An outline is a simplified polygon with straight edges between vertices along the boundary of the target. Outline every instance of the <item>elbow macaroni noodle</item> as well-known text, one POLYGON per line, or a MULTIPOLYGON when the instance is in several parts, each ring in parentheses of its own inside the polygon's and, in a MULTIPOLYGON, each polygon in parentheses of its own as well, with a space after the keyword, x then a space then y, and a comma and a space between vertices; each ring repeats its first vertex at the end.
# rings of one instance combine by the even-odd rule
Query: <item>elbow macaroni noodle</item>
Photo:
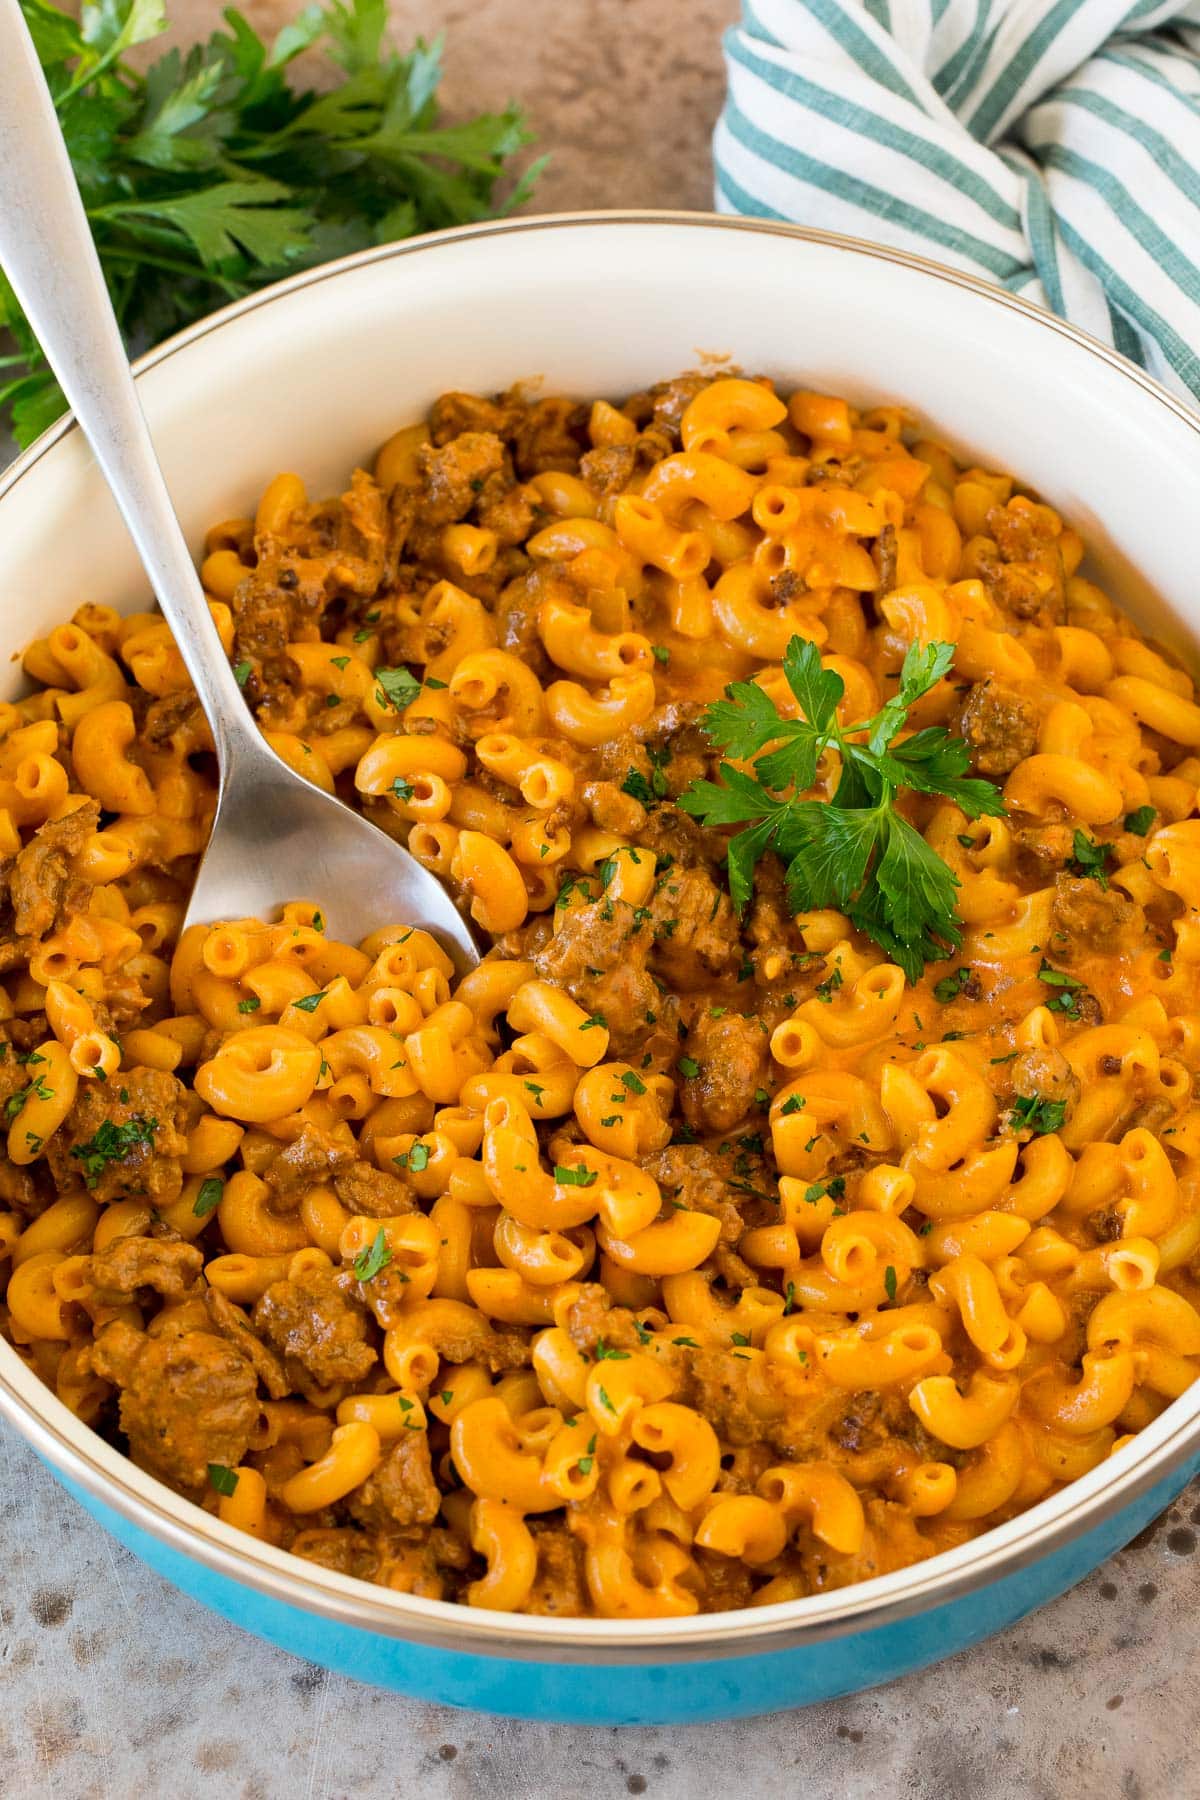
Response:
POLYGON ((427 932, 390 920, 358 946, 332 942, 315 905, 297 896, 279 918, 180 929, 190 877, 213 815, 211 744, 165 625, 88 604, 25 653, 36 692, 0 708, 0 823, 9 911, 0 994, 7 1161, 0 1216, 8 1337, 64 1402, 230 1526, 392 1588, 484 1607, 638 1618, 769 1603, 886 1572, 965 1541, 1094 1467, 1191 1384, 1200 1359, 1200 714, 1191 680, 1082 575, 1079 537, 1008 476, 962 466, 905 414, 737 377, 685 377, 617 405, 444 396, 426 424, 398 431, 341 500, 312 504, 295 475, 272 481, 255 514, 212 531, 202 572, 219 630, 265 733, 290 764, 357 805, 448 882, 495 947, 463 981, 427 932), (719 877, 725 842, 675 811, 671 797, 714 763, 694 718, 732 680, 757 680, 785 712, 796 707, 777 665, 797 634, 843 677, 846 721, 877 710, 911 641, 952 641, 956 662, 911 723, 949 726, 1004 793, 1007 816, 974 823, 940 798, 901 801, 959 881, 965 944, 913 985, 837 912, 791 916, 769 866, 741 923, 719 877))

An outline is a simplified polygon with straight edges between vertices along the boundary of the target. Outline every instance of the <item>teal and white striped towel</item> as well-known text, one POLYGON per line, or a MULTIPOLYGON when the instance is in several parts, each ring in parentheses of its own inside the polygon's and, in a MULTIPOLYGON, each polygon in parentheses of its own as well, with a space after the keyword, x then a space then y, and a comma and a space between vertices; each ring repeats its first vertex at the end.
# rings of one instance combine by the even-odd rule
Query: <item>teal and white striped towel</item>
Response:
POLYGON ((886 242, 984 277, 1044 305, 1112 344, 1183 396, 1200 401, 1200 0, 744 0, 742 21, 725 35, 729 94, 715 133, 716 194, 720 210, 807 224, 886 242))

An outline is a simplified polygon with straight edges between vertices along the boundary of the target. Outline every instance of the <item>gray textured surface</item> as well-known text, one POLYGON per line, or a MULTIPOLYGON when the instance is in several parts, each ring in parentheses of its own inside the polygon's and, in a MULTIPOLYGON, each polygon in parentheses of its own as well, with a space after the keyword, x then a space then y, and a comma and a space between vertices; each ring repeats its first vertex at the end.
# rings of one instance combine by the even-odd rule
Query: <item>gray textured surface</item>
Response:
MULTIPOLYGON (((1200 1486, 1149 1536, 1064 1599, 990 1644, 877 1693, 740 1725, 621 1732, 526 1725, 421 1705, 331 1676, 252 1639, 172 1590, 92 1524, 8 1430, 0 1431, 0 1795, 9 1800, 326 1800, 406 1794, 424 1800, 602 1800, 643 1793, 651 1800, 783 1800, 1110 1800, 1196 1800, 1200 1787, 1194 1763, 1200 1584, 1194 1560, 1200 1486)), ((398 38, 449 28, 447 101, 465 111, 521 97, 553 162, 538 197, 539 206, 709 205, 707 137, 721 98, 719 31, 737 12, 736 0, 394 0, 398 38)), ((184 40, 212 29, 215 0, 174 0, 172 15, 184 40)), ((260 29, 274 29, 297 7, 292 0, 250 0, 246 9, 260 29)))
POLYGON ((890 1687, 807 1710, 733 1725, 616 1731, 523 1724, 420 1704, 324 1672, 254 1640, 168 1587, 95 1525, 7 1430, 0 1427, 0 1545, 5 1567, 0 1633, 0 1791, 10 1800, 378 1800, 401 1793, 424 1800, 611 1800, 644 1793, 648 1800, 825 1800, 1190 1800, 1200 1794, 1196 1765, 1196 1669, 1200 1653, 1200 1584, 1196 1560, 1200 1483, 1133 1546, 1066 1597, 984 1646, 890 1687))

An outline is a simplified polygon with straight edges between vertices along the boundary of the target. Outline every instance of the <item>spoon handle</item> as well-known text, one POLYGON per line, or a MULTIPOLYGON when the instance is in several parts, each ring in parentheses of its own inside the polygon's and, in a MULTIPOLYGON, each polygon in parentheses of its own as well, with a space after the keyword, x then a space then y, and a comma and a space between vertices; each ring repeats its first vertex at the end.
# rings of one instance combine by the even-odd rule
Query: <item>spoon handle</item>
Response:
POLYGON ((137 394, 55 110, 17 0, 0 0, 0 264, 87 438, 133 538, 211 726, 223 769, 235 747, 258 737, 208 609, 201 584, 162 475, 137 394))

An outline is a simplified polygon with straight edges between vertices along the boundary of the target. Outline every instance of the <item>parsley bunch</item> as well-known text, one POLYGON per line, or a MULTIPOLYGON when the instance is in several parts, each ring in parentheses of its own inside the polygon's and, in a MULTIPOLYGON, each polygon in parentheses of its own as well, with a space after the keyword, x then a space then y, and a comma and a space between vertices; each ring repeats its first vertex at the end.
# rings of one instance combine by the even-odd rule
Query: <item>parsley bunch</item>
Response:
MULTIPOLYGON (((142 76, 125 60, 129 50, 166 30, 164 0, 84 0, 79 22, 46 0, 20 0, 54 101, 119 321, 127 339, 150 344, 212 309, 283 276, 357 249, 487 217, 507 161, 529 140, 515 107, 454 125, 439 125, 435 93, 441 74, 441 39, 400 56, 384 48, 388 0, 335 0, 308 6, 268 45, 233 7, 223 13, 227 28, 183 55, 171 49, 142 76), (319 94, 292 86, 285 73, 297 54, 322 47, 341 73, 335 86, 319 94)), ((0 357, 0 418, 25 446, 59 415, 66 404, 10 289, 0 274, 0 332, 7 328, 16 350, 0 357)), ((529 168, 506 204, 523 201, 538 170, 529 168)))
POLYGON ((929 727, 901 739, 909 708, 948 672, 954 656, 952 644, 911 645, 904 659, 897 694, 871 719, 842 727, 836 716, 845 685, 835 671, 823 669, 816 645, 793 636, 783 659, 783 673, 804 717, 785 720, 767 693, 755 683, 734 683, 701 721, 710 738, 741 763, 753 759, 753 775, 722 761, 722 784, 694 780, 677 805, 709 826, 742 825, 727 851, 730 896, 740 912, 751 897, 754 866, 769 849, 785 860, 789 903, 795 912, 837 906, 915 981, 926 964, 962 942, 956 908, 957 877, 894 806, 900 789, 950 798, 971 818, 1004 811, 998 790, 987 780, 967 777, 968 747, 941 727, 929 727), (838 786, 830 802, 802 798, 815 784, 819 762, 830 748, 836 751, 842 766, 838 786))

